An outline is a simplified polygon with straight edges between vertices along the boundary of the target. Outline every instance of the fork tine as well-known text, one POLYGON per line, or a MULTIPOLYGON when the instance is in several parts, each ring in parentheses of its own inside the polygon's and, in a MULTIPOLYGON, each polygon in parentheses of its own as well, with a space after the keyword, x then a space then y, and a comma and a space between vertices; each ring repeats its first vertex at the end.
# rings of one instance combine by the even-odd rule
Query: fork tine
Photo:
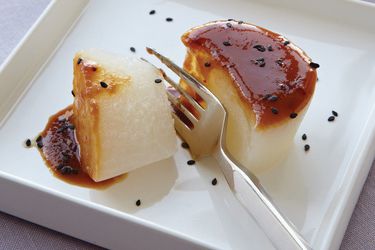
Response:
POLYGON ((176 113, 172 112, 172 117, 174 118, 175 124, 175 128, 180 135, 186 140, 188 140, 188 137, 191 133, 191 129, 178 117, 176 113))
POLYGON ((146 47, 148 53, 155 55, 158 59, 168 67, 174 72, 190 86, 201 98, 207 102, 212 95, 210 91, 206 88, 197 80, 192 76, 184 70, 178 66, 169 59, 160 54, 156 51, 155 50, 148 47, 146 47))
POLYGON ((183 105, 181 103, 174 95, 167 91, 167 95, 169 100, 172 104, 172 105, 178 109, 192 122, 194 126, 196 126, 198 121, 196 117, 183 105))
POLYGON ((200 113, 204 112, 204 110, 197 102, 197 101, 192 98, 180 85, 175 82, 170 78, 166 75, 164 75, 164 79, 174 87, 178 92, 182 94, 195 109, 200 113))

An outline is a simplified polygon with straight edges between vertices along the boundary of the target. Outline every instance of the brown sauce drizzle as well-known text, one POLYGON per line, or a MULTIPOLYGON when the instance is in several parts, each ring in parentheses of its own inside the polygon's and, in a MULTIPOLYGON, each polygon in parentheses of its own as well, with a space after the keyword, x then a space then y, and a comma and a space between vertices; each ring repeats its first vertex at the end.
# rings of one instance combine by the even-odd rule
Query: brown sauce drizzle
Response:
POLYGON ((38 148, 49 169, 54 176, 67 183, 83 187, 98 189, 104 189, 122 180, 126 177, 126 174, 100 182, 96 182, 91 179, 88 174, 83 171, 80 163, 79 148, 79 144, 76 139, 75 128, 73 122, 73 107, 71 105, 66 108, 51 116, 45 128, 41 133, 39 138, 37 141, 38 148))
MULTIPOLYGON (((310 66, 311 60, 304 52, 281 35, 257 26, 235 21, 216 21, 193 29, 182 35, 182 40, 188 49, 190 54, 197 56, 199 62, 198 73, 203 77, 202 82, 206 80, 210 71, 214 67, 221 67, 225 69, 233 80, 233 83, 241 98, 251 109, 255 113, 257 126, 261 129, 293 117, 292 113, 298 113, 306 106, 313 94, 317 77, 316 68, 310 66), (214 60, 207 65, 207 56, 202 56, 203 51, 214 60)), ((184 64, 185 68, 189 68, 190 60, 188 55, 184 64)))

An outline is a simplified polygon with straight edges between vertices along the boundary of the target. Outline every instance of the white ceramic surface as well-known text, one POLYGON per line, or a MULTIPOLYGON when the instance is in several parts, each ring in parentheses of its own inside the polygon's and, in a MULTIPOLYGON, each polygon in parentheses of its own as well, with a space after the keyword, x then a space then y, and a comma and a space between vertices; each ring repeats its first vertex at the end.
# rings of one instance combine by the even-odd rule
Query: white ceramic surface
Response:
MULTIPOLYGON (((375 39, 374 29, 367 25, 359 26, 360 11, 352 13, 353 17, 345 21, 337 16, 327 17, 325 11, 300 11, 305 7, 286 0, 283 7, 268 0, 266 4, 243 1, 145 1, 103 1, 93 0, 88 3, 80 18, 64 39, 59 35, 62 41, 43 67, 34 71, 33 80, 17 79, 26 91, 14 102, 12 111, 0 121, 0 187, 33 190, 35 197, 28 197, 29 207, 35 209, 28 213, 21 209, 22 202, 11 196, 13 189, 0 193, 0 197, 8 202, 0 205, 0 209, 106 247, 119 248, 129 244, 129 235, 113 234, 113 240, 110 236, 117 228, 117 224, 129 222, 141 225, 138 235, 146 231, 143 227, 148 227, 202 247, 226 249, 272 249, 271 244, 231 194, 214 160, 205 159, 192 166, 187 165, 188 153, 180 147, 175 157, 132 172, 124 181, 104 191, 92 190, 69 185, 55 178, 50 174, 36 150, 22 147, 24 139, 34 136, 43 129, 49 116, 72 102, 70 91, 72 87, 72 59, 75 52, 83 48, 96 47, 127 55, 131 46, 135 47, 138 55, 156 63, 158 62, 144 51, 144 46, 152 46, 181 65, 185 55, 185 49, 180 40, 180 35, 189 28, 212 20, 232 18, 249 22, 271 29, 283 34, 306 51, 310 57, 321 65, 318 71, 319 80, 311 106, 295 138, 295 145, 282 164, 259 175, 263 184, 282 211, 292 220, 315 249, 334 249, 338 247, 374 155, 374 146, 371 142, 374 137, 375 55, 372 49, 375 39), (89 227, 81 220, 89 209, 118 219, 117 223, 110 221, 106 227, 106 237, 101 237, 94 232, 79 232, 89 227), (52 222, 42 218, 48 209, 57 203, 52 203, 57 196, 60 204, 79 204, 73 209, 82 215, 72 217, 77 224, 76 232, 60 215, 52 222), (335 122, 330 123, 326 120, 334 108, 340 114, 335 122), (305 143, 310 144, 311 149, 307 154, 302 150, 305 143), (211 180, 218 177, 218 186, 211 186, 211 180), (306 142, 300 140, 303 132, 309 136, 306 142), (135 207, 136 199, 142 199, 142 206, 135 207), (174 22, 166 22, 165 17, 172 17, 174 22), (156 10, 155 16, 147 13, 152 9, 156 10)), ((106 220, 90 221, 90 225, 100 228, 106 220)), ((24 59, 30 64, 39 59, 36 52, 35 59, 30 56, 24 59)), ((60 14, 71 10, 62 5, 57 8, 60 14)), ((375 9, 370 6, 362 6, 369 13, 375 14, 375 9)), ((12 62, 11 58, 0 73, 4 73, 12 62)), ((155 238, 144 239, 152 245, 155 238)), ((52 31, 54 25, 43 24, 52 31)), ((9 75, 7 79, 10 81, 17 76, 9 75)), ((17 72, 16 63, 11 69, 17 72)), ((347 7, 341 5, 343 13, 347 7)), ((48 33, 42 38, 48 40, 48 33)), ((171 238, 165 235, 166 242, 171 238)))

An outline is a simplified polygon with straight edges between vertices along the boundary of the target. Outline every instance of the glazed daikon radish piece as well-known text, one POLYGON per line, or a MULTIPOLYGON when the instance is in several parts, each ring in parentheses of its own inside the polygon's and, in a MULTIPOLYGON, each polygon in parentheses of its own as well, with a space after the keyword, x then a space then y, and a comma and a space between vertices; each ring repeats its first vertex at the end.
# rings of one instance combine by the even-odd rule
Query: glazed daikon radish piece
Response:
POLYGON ((288 151, 313 95, 317 78, 316 68, 320 65, 315 63, 299 48, 283 36, 266 29, 247 23, 228 20, 211 22, 191 29, 182 36, 182 40, 187 48, 187 53, 184 64, 184 68, 198 79, 215 94, 225 107, 228 113, 228 122, 227 145, 229 152, 240 162, 251 170, 258 171, 278 164, 288 151))
POLYGON ((75 95, 73 110, 76 129, 76 135, 80 150, 80 158, 82 169, 87 172, 94 181, 102 181, 125 173, 146 165, 172 156, 176 150, 176 135, 169 102, 166 94, 161 71, 145 61, 134 57, 123 57, 95 49, 90 49, 76 53, 74 60, 74 72, 73 91, 75 95))

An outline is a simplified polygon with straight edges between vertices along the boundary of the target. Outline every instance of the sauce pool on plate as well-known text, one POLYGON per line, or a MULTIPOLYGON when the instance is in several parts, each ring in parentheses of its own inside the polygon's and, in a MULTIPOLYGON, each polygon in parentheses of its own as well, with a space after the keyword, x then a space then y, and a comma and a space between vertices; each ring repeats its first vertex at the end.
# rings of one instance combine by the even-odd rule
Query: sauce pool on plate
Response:
POLYGON ((91 179, 88 174, 83 171, 81 167, 79 153, 79 144, 76 139, 74 122, 73 121, 73 111, 72 104, 66 108, 51 116, 45 128, 36 140, 36 144, 38 149, 46 163, 46 164, 54 176, 65 182, 78 186, 99 189, 104 189, 126 178, 126 174, 100 182, 96 182, 91 179))

